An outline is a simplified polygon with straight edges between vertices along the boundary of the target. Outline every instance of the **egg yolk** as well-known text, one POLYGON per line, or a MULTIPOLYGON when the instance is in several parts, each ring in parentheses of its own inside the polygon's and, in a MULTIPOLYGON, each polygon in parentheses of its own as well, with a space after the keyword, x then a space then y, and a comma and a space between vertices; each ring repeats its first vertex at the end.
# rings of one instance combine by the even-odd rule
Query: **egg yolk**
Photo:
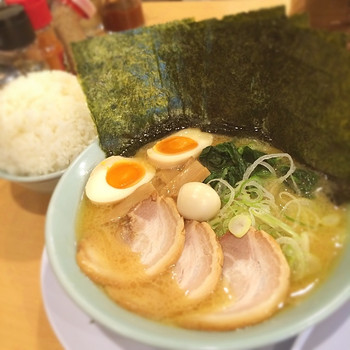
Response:
POLYGON ((141 165, 137 163, 133 162, 119 162, 112 165, 108 170, 106 176, 106 180, 109 185, 115 188, 122 189, 128 188, 134 185, 138 182, 144 177, 145 173, 145 168, 141 165))
POLYGON ((197 147, 198 143, 194 140, 190 138, 183 136, 171 136, 161 141, 156 144, 155 148, 158 152, 166 154, 178 154, 186 152, 191 150, 197 147))

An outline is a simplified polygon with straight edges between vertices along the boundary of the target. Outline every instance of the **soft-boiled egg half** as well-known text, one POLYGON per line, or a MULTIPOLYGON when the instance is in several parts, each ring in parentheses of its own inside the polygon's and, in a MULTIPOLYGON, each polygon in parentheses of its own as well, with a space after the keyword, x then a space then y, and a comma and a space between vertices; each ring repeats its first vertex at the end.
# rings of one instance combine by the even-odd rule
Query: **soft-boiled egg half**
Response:
POLYGON ((142 185, 151 181, 155 173, 155 169, 148 163, 138 158, 127 158, 119 156, 111 156, 100 162, 92 171, 85 187, 85 192, 88 198, 93 202, 99 204, 105 204, 117 202, 127 197, 142 185))
POLYGON ((212 144, 213 138, 211 134, 202 131, 198 129, 184 129, 165 138, 159 141, 151 148, 147 150, 147 155, 151 163, 155 166, 162 169, 169 169, 183 164, 191 157, 197 158, 202 150, 206 147, 212 144))

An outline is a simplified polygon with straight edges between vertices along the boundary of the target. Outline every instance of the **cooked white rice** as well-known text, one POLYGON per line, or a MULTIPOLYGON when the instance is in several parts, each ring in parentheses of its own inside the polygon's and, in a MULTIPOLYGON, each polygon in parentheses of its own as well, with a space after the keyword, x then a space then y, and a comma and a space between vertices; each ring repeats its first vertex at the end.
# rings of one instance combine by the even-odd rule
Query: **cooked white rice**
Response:
POLYGON ((61 71, 43 71, 31 73, 24 77, 20 77, 5 86, 0 92, 0 169, 12 174, 23 175, 37 175, 46 174, 65 169, 82 150, 96 138, 97 133, 88 108, 85 97, 77 79, 73 74, 61 71))

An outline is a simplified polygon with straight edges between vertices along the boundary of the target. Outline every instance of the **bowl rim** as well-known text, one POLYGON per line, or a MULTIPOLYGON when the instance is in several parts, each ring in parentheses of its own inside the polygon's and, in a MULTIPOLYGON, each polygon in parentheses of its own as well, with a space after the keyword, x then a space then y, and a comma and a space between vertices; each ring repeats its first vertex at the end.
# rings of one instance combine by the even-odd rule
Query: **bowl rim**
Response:
POLYGON ((67 169, 66 167, 65 169, 59 170, 51 173, 39 175, 18 175, 9 173, 3 170, 0 170, 0 178, 2 178, 9 181, 27 183, 35 182, 39 182, 49 180, 51 180, 62 176, 67 169))
MULTIPOLYGON (((63 252, 66 259, 75 247, 67 247, 68 253, 59 250, 57 244, 60 231, 56 224, 60 221, 55 217, 60 216, 59 204, 60 200, 72 206, 72 201, 67 201, 63 194, 67 187, 71 186, 70 190, 76 191, 75 202, 80 202, 87 175, 98 162, 103 159, 104 154, 96 140, 84 150, 69 167, 58 182, 50 201, 47 213, 45 228, 46 248, 51 266, 60 284, 75 303, 96 322, 111 331, 146 344, 166 348, 197 349, 249 349, 263 346, 285 340, 320 322, 334 312, 350 298, 350 281, 343 281, 343 276, 335 276, 331 274, 323 284, 334 289, 331 285, 344 284, 341 290, 335 288, 336 292, 330 299, 329 294, 323 292, 326 288, 319 288, 312 293, 318 295, 318 299, 326 298, 327 304, 321 306, 310 297, 292 309, 287 310, 287 317, 283 311, 266 321, 254 326, 243 329, 224 332, 220 331, 209 332, 207 331, 189 330, 168 326, 146 319, 120 307, 113 302, 100 290, 80 270, 76 276, 70 268, 77 269, 64 259, 58 255, 63 252), (73 176, 80 177, 80 185, 74 187, 73 176), (298 317, 299 313, 304 316, 305 308, 313 311, 304 317, 298 317), (288 315, 296 315, 296 322, 289 322, 288 315), (88 298, 97 296, 98 307, 88 298), (286 323, 282 326, 278 323, 281 319, 286 323), (154 332, 155 324, 158 331, 154 332), (264 333, 266 329, 271 333, 264 333), (77 285, 84 282, 83 286, 77 285), (243 335, 248 332, 248 336, 243 335)), ((346 244, 348 254, 342 254, 338 265, 344 260, 343 265, 347 266, 350 262, 350 244, 346 244)), ((65 238, 64 244, 70 243, 65 238)), ((350 232, 350 225, 346 231, 350 232)), ((67 212, 70 208, 64 208, 67 212)))

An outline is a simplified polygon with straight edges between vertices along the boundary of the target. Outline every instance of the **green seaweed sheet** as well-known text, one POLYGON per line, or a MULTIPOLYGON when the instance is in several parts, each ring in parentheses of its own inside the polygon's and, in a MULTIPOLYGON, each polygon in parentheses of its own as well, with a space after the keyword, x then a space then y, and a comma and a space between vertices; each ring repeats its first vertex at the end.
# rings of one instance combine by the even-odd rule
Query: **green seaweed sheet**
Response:
POLYGON ((98 131, 101 146, 107 155, 118 154, 132 155, 140 146, 172 131, 186 127, 199 127, 204 130, 235 135, 251 135, 269 140, 276 146, 291 154, 300 161, 327 174, 338 181, 344 197, 350 198, 350 53, 345 49, 347 38, 345 34, 311 29, 305 16, 286 17, 283 6, 274 8, 228 16, 221 20, 213 19, 197 22, 190 19, 89 39, 72 44, 78 74, 98 131))

